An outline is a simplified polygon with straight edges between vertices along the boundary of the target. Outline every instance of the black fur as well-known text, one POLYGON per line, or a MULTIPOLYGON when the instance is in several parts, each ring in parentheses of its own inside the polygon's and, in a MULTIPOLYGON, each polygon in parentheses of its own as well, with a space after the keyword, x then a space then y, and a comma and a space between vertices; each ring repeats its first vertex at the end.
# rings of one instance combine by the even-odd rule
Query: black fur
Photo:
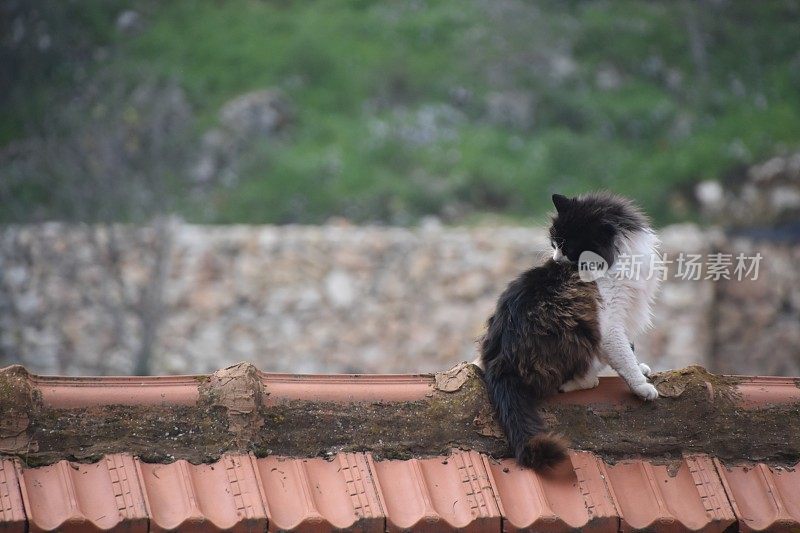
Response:
POLYGON ((543 470, 551 468, 568 457, 567 452, 568 442, 560 436, 550 433, 545 434, 539 434, 530 438, 519 460, 521 464, 526 465, 536 470, 543 470))
POLYGON ((550 229, 551 244, 558 247, 570 261, 576 262, 583 251, 592 251, 605 259, 610 267, 617 252, 614 245, 618 234, 627 234, 648 226, 648 219, 638 208, 625 198, 608 193, 593 193, 570 199, 556 193, 552 198, 557 210, 550 229))
POLYGON ((544 434, 546 428, 537 411, 539 403, 545 398, 558 392, 559 387, 574 376, 586 373, 600 340, 597 316, 598 293, 595 283, 584 283, 579 279, 575 264, 549 260, 545 265, 527 271, 509 285, 499 299, 495 312, 488 320, 488 328, 481 347, 485 381, 498 418, 519 463, 525 466, 541 469, 550 467, 567 456, 565 443, 555 436, 544 434))
POLYGON ((599 294, 596 283, 580 281, 576 262, 583 251, 590 250, 602 256, 610 266, 614 262, 616 237, 648 226, 647 218, 626 199, 605 192, 572 198, 553 194, 553 202, 557 210, 550 229, 551 240, 570 261, 548 261, 543 265, 525 272, 508 286, 498 300, 494 314, 488 320, 486 334, 481 343, 481 356, 487 388, 498 417, 519 464, 538 469, 549 468, 567 456, 566 441, 547 432, 537 409, 543 399, 558 392, 560 386, 574 377, 584 375, 599 349, 600 335, 598 320, 599 294))

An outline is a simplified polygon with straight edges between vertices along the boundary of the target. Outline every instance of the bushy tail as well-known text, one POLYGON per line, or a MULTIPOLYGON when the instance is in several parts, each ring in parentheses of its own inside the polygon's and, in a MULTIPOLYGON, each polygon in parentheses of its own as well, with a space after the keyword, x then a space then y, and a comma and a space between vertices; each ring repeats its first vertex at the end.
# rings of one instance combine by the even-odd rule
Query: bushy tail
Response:
POLYGON ((514 451, 516 459, 520 465, 538 470, 551 468, 561 461, 567 458, 567 442, 562 438, 546 431, 546 427, 537 410, 539 401, 534 391, 515 374, 506 372, 493 372, 490 367, 485 374, 487 388, 498 418, 505 432, 510 445, 514 451))

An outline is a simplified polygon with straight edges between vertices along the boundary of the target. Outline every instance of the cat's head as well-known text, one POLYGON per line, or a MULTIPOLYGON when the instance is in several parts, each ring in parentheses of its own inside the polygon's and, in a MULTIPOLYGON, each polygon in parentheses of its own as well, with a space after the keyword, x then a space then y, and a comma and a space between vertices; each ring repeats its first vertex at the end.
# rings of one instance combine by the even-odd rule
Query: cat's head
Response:
POLYGON ((552 245, 554 249, 554 259, 576 262, 583 251, 590 251, 602 256, 610 267, 614 262, 620 237, 625 238, 637 231, 649 229, 649 221, 640 209, 627 199, 610 193, 601 192, 587 194, 571 198, 556 194, 551 197, 556 209, 549 232, 552 245))

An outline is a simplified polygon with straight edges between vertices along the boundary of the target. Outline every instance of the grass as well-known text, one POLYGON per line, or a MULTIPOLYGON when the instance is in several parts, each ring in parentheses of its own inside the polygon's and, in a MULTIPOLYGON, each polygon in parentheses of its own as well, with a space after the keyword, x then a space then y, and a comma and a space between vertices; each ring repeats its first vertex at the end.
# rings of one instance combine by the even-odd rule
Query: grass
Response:
POLYGON ((795 1, 714 3, 545 1, 526 3, 449 0, 422 2, 325 1, 197 0, 145 4, 146 29, 133 37, 101 35, 113 50, 113 69, 133 79, 145 72, 177 78, 187 92, 197 116, 198 133, 214 126, 222 103, 246 91, 269 87, 282 89, 296 110, 295 122, 285 136, 257 141, 241 163, 238 181, 231 187, 219 187, 200 203, 184 202, 185 217, 210 222, 321 222, 334 214, 360 221, 411 223, 422 215, 438 214, 456 222, 491 212, 524 219, 544 212, 551 192, 575 193, 604 187, 638 198, 660 223, 690 216, 669 199, 695 181, 718 178, 731 168, 800 146, 800 51, 795 22, 800 11, 795 1), (531 123, 523 126, 490 120, 486 102, 490 93, 510 91, 528 93, 536 104, 531 123), (691 19, 699 29, 704 49, 699 60, 688 29, 691 19), (555 58, 567 67, 555 68, 555 58))

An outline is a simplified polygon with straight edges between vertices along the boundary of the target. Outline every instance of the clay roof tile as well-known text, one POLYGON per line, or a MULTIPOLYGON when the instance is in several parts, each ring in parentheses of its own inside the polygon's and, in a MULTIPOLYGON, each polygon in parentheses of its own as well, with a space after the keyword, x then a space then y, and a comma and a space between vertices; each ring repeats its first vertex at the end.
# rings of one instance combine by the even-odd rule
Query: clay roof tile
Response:
MULTIPOLYGON (((246 367, 214 375, 159 378, 47 378, 27 375, 18 368, 13 370, 16 403, 0 407, 10 437, 3 441, 0 462, 0 530, 15 531, 334 531, 543 531, 796 531, 800 526, 800 465, 731 461, 705 453, 686 452, 671 458, 635 454, 621 460, 588 451, 571 451, 569 463, 544 474, 521 468, 510 459, 498 459, 479 447, 496 439, 479 406, 464 405, 478 414, 459 420, 490 440, 475 440, 474 449, 426 450, 387 460, 396 448, 349 441, 350 434, 387 436, 410 440, 410 448, 421 446, 409 432, 420 415, 439 417, 443 409, 460 409, 469 396, 446 396, 457 403, 429 404, 437 394, 453 394, 471 382, 461 367, 443 376, 302 376, 265 374, 246 367), (301 457, 258 447, 258 454, 235 448, 252 436, 275 427, 290 428, 280 416, 303 411, 279 410, 300 404, 314 407, 305 424, 358 421, 360 416, 383 416, 395 409, 407 409, 394 423, 410 421, 405 427, 316 427, 346 448, 372 451, 319 450, 325 457, 301 457), (109 403, 115 405, 113 415, 166 417, 170 424, 166 432, 144 434, 124 442, 129 448, 85 456, 82 463, 65 459, 93 443, 80 439, 93 420, 100 422, 109 403), (180 415, 199 417, 184 426, 225 438, 225 428, 237 427, 238 437, 220 445, 221 454, 210 458, 208 443, 199 443, 194 435, 181 445, 180 415), (159 442, 181 457, 138 455, 137 441, 152 439, 142 450, 157 450, 159 442), (42 431, 60 431, 71 424, 83 429, 63 433, 63 456, 58 456, 60 443, 41 439, 42 431), (51 464, 25 466, 15 456, 31 458, 51 464), (202 449, 196 456, 186 451, 192 444, 202 449), (31 450, 17 450, 21 436, 31 450)), ((701 375, 691 402, 701 402, 704 412, 731 401, 737 410, 779 409, 792 413, 800 403, 800 392, 793 379, 756 377, 727 380, 701 375)), ((577 406, 586 412, 640 408, 619 379, 605 377, 598 389, 560 396, 555 401, 577 406)), ((680 395, 685 382, 661 382, 663 392, 680 395)), ((113 418, 111 431, 133 431, 113 418)), ((786 430, 770 418, 765 428, 786 430)))

